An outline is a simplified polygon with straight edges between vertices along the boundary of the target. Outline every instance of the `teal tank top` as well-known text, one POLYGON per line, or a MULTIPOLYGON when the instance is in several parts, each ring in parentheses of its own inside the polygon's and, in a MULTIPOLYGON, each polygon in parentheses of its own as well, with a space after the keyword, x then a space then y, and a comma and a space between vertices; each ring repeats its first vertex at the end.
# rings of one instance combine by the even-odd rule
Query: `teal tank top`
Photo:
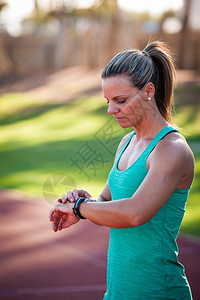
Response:
MULTIPOLYGON (((108 252, 107 281, 107 290, 104 296, 104 300, 148 300, 146 299, 157 300, 168 299, 187 300, 192 299, 190 288, 184 272, 184 267, 178 260, 178 249, 176 241, 185 210, 189 189, 176 189, 167 202, 150 221, 140 226, 122 229, 111 228, 108 252)), ((115 163, 109 174, 108 182, 112 197, 112 201, 125 198, 130 198, 141 184, 148 172, 146 165, 147 158, 161 139, 170 132, 177 130, 171 126, 167 126, 160 131, 137 160, 130 167, 123 171, 119 171, 117 167, 121 156, 135 133, 133 133, 127 142, 122 148, 119 153, 115 163)))

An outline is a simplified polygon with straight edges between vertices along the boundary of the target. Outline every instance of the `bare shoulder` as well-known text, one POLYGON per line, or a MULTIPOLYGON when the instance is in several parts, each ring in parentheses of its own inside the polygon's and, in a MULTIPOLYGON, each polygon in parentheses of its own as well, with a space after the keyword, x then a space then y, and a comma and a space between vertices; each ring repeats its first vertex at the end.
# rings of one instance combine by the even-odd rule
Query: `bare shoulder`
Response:
POLYGON ((119 146, 118 147, 119 150, 124 146, 133 133, 134 132, 130 132, 124 136, 120 142, 119 146))
MULTIPOLYGON (((157 145, 155 149, 151 154, 149 158, 149 167, 150 164, 162 167, 167 171, 177 173, 181 175, 181 179, 180 184, 187 185, 189 186, 191 184, 194 177, 194 157, 192 152, 187 142, 183 136, 178 132, 172 132, 163 138, 157 145)), ((183 188, 182 186, 179 188, 183 188)))
POLYGON ((133 132, 134 131, 130 132, 124 136, 120 142, 116 152, 115 160, 119 152, 122 148, 127 142, 133 133, 133 132))
POLYGON ((183 136, 178 132, 172 132, 164 137, 158 144, 157 150, 160 152, 167 154, 168 152, 168 157, 169 159, 174 157, 175 159, 179 161, 180 160, 185 159, 189 161, 193 161, 194 159, 193 154, 187 142, 183 136))

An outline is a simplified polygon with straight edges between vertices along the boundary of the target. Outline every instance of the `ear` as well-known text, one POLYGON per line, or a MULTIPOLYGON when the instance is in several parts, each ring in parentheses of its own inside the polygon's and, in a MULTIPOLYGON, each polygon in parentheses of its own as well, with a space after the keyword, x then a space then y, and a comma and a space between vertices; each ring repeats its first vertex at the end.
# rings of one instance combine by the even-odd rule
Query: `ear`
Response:
POLYGON ((144 88, 144 92, 146 96, 147 101, 148 100, 151 100, 154 96, 155 92, 155 88, 153 83, 151 82, 150 82, 146 84, 144 88))

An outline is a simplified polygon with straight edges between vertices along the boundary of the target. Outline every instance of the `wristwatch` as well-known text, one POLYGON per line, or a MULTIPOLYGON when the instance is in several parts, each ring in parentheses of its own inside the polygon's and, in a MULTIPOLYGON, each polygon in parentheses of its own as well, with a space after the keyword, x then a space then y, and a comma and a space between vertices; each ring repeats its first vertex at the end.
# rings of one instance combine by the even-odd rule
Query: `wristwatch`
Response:
POLYGON ((79 207, 82 202, 85 201, 85 198, 78 197, 74 204, 73 211, 76 217, 82 219, 86 219, 86 218, 82 216, 79 210, 79 207))

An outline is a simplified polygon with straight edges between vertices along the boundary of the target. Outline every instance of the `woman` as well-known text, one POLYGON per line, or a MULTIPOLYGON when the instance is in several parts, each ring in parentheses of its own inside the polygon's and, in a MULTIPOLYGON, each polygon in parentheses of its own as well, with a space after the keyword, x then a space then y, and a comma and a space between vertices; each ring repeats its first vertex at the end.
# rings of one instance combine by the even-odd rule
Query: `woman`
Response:
POLYGON ((170 53, 165 44, 160 42, 152 42, 142 51, 132 50, 119 53, 108 63, 102 74, 102 88, 108 103, 108 113, 114 116, 122 128, 134 127, 134 131, 125 136, 119 144, 114 165, 110 172, 108 180, 102 192, 97 200, 92 199, 90 194, 84 190, 75 190, 64 196, 60 203, 50 211, 50 219, 53 224, 54 231, 61 230, 74 224, 82 218, 86 218, 97 224, 110 227, 110 240, 108 254, 107 289, 104 300, 150 299, 192 299, 190 288, 184 273, 184 268, 178 261, 176 240, 185 209, 186 202, 191 184, 194 176, 194 160, 192 152, 181 134, 172 126, 171 113, 171 103, 175 70, 170 53))

